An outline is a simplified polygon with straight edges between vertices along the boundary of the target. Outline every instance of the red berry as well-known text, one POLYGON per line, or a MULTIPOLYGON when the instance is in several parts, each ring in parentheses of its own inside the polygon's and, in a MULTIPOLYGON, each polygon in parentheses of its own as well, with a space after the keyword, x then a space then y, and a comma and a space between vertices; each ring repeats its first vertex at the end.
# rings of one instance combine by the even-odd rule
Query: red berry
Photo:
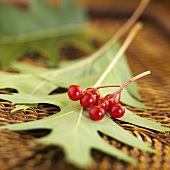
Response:
POLYGON ((98 106, 93 106, 95 107, 90 108, 88 113, 90 118, 93 120, 97 121, 102 119, 104 117, 105 113, 104 109, 98 106))
POLYGON ((96 98, 97 99, 101 98, 100 97, 100 94, 98 90, 99 89, 93 88, 87 88, 85 91, 85 93, 88 92, 92 93, 96 98))
POLYGON ((71 100, 76 101, 80 99, 82 97, 83 93, 81 87, 77 85, 71 85, 68 89, 68 95, 71 100))
POLYGON ((103 98, 107 100, 108 100, 112 98, 113 98, 113 94, 108 94, 103 98))
POLYGON ((109 106, 109 102, 103 98, 101 98, 97 100, 96 105, 101 107, 102 108, 106 111, 108 110, 109 106))
POLYGON ((115 93, 111 94, 109 94, 104 97, 104 99, 106 99, 112 101, 114 100, 115 103, 119 103, 120 99, 120 93, 117 94, 115 93))
POLYGON ((94 106, 95 102, 96 102, 96 98, 92 93, 86 92, 82 97, 80 100, 80 102, 81 106, 85 108, 89 108, 93 106, 94 106))
POLYGON ((116 105, 112 105, 109 109, 110 114, 111 118, 119 118, 123 116, 125 112, 125 108, 121 105, 119 103, 118 105, 114 106, 116 105))
POLYGON ((109 111, 111 107, 112 109, 113 106, 117 106, 119 104, 117 103, 113 100, 109 100, 109 111))

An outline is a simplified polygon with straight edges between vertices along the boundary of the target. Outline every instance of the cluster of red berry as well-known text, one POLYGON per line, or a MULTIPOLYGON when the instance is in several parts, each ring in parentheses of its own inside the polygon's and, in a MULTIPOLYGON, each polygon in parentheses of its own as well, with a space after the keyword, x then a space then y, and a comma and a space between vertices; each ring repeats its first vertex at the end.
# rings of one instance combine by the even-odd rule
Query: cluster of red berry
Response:
POLYGON ((146 71, 132 78, 126 82, 121 85, 120 85, 100 86, 96 88, 87 88, 86 90, 82 91, 81 87, 77 85, 71 85, 68 89, 68 95, 71 100, 76 101, 80 100, 80 103, 83 108, 89 108, 89 109, 88 113, 90 118, 93 120, 101 120, 104 116, 106 111, 109 111, 111 118, 119 118, 123 116, 125 112, 125 108, 119 103, 120 101, 120 96, 123 89, 125 87, 132 82, 146 75, 150 74, 150 71, 146 71), (109 87, 119 87, 119 90, 111 94, 106 95, 103 99, 102 97, 101 99, 100 94, 98 89, 103 88, 107 88, 109 87))
POLYGON ((119 103, 121 90, 119 90, 116 92, 112 94, 109 94, 107 95, 103 98, 100 97, 99 88, 112 87, 116 87, 114 86, 102 86, 95 88, 88 88, 84 91, 82 91, 81 87, 77 85, 71 85, 68 89, 68 95, 71 100, 75 101, 80 100, 80 103, 83 108, 89 108, 89 109, 88 113, 90 118, 93 120, 101 120, 104 116, 106 111, 109 111, 111 118, 119 118, 123 116, 125 112, 125 108, 121 105, 119 103))

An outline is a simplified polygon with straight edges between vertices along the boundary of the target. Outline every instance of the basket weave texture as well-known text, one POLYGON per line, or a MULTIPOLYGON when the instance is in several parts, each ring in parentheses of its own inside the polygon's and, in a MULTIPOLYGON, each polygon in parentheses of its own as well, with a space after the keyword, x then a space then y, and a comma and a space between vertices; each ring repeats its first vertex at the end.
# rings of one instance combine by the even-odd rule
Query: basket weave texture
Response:
MULTIPOLYGON (((152 22, 152 20, 144 17, 143 20, 144 24, 144 28, 135 39, 129 48, 126 53, 128 61, 132 70, 133 76, 147 70, 151 70, 152 74, 138 81, 140 88, 139 90, 142 97, 142 101, 153 108, 150 110, 143 110, 145 109, 127 107, 139 116, 159 122, 165 126, 170 127, 170 86, 170 69, 169 65, 170 61, 169 49, 170 41, 169 32, 165 31, 161 25, 159 25, 159 21, 152 22)), ((64 158, 64 154, 61 148, 55 146, 43 145, 35 145, 32 140, 48 134, 50 131, 40 130, 21 132, 13 132, 6 130, 2 130, 0 133, 0 169, 5 170, 18 170, 22 169, 29 170, 33 170, 47 169, 52 170, 56 169, 63 170, 79 170, 78 168, 65 162, 64 158)), ((128 147, 104 135, 101 136, 111 144, 122 150, 138 160, 140 164, 136 167, 130 165, 95 150, 91 151, 96 163, 87 169, 93 170, 170 170, 170 133, 160 133, 139 127, 119 121, 117 121, 118 124, 141 140, 142 140, 150 144, 159 154, 151 154, 139 151, 135 148, 128 147)), ((4 125, 32 121, 52 115, 59 111, 58 107, 46 104, 39 104, 38 108, 31 108, 25 111, 10 112, 14 107, 9 101, 0 100, 0 125, 4 125)), ((106 31, 114 33, 117 28, 119 28, 126 16, 122 16, 118 18, 110 14, 105 16, 92 13, 92 25, 106 31)), ((0 93, 10 93, 11 89, 1 89, 0 93)))

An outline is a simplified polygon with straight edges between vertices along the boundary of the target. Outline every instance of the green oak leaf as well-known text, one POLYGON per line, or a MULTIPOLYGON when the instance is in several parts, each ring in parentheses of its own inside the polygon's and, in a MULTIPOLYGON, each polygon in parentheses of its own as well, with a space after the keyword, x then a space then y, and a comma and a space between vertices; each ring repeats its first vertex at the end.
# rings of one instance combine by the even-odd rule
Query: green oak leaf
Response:
MULTIPOLYGON (((42 72, 37 73, 37 76, 39 76, 44 79, 55 84, 56 84, 56 86, 68 88, 70 85, 70 81, 72 85, 73 84, 79 84, 82 88, 86 88, 95 84, 101 75, 103 73, 110 63, 114 58, 115 54, 119 51, 119 47, 116 43, 114 46, 109 48, 101 54, 95 53, 92 56, 82 60, 73 64, 69 67, 43 72, 41 73, 42 72)), ((105 79, 102 83, 101 85, 116 84, 121 84, 126 81, 130 78, 132 77, 129 69, 128 65, 124 55, 121 58, 116 64, 113 68, 111 72, 107 75, 105 79), (127 77, 125 77, 124 72, 121 72, 122 69, 127 72, 127 77)), ((129 87, 124 90, 124 93, 126 93, 126 95, 122 95, 122 102, 134 107, 148 108, 142 103, 135 99, 131 94, 137 98, 139 98, 139 94, 137 90, 137 87, 135 83, 131 84, 133 85, 129 85, 129 87)), ((110 92, 110 89, 106 89, 107 92, 110 92)), ((113 89, 111 89, 112 91, 113 93, 113 89)))
POLYGON ((90 165, 93 160, 91 154, 91 149, 98 149, 105 153, 123 160, 134 164, 136 161, 132 158, 113 146, 112 146, 105 141, 99 136, 98 131, 103 133, 121 142, 136 148, 150 152, 155 152, 147 144, 141 141, 122 128, 113 121, 106 115, 102 121, 97 122, 90 120, 87 114, 87 110, 83 110, 80 106, 78 102, 71 102, 59 113, 44 119, 39 120, 26 123, 12 125, 0 127, 0 129, 20 130, 41 129, 51 129, 52 131, 50 134, 35 141, 38 143, 54 144, 62 147, 65 153, 66 160, 80 167, 85 167, 90 165))
POLYGON ((80 48, 91 51, 92 47, 89 45, 89 41, 86 34, 84 29, 87 23, 85 12, 83 8, 76 5, 71 1, 62 0, 59 7, 57 8, 52 7, 43 0, 29 0, 30 5, 29 9, 25 10, 13 7, 6 4, 0 3, 0 59, 0 65, 5 68, 11 63, 17 59, 25 53, 31 50, 37 50, 49 59, 53 65, 58 65, 58 59, 57 55, 59 52, 59 50, 64 44, 69 42, 80 48))
MULTIPOLYGON (((91 56, 87 58, 81 60, 65 68, 65 67, 58 69, 51 69, 37 70, 33 71, 33 67, 30 67, 31 73, 28 73, 29 67, 22 67, 22 72, 27 72, 20 74, 12 74, 8 73, 0 72, 0 88, 12 88, 17 89, 19 93, 26 94, 48 94, 58 87, 62 87, 67 88, 72 84, 78 84, 84 88, 94 85, 107 67, 114 58, 115 55, 119 49, 119 47, 116 43, 113 47, 113 43, 104 51, 105 46, 91 56), (99 53, 102 49, 104 52, 99 53), (32 83, 27 83, 30 82, 32 83)), ((114 67, 112 71, 108 75, 102 83, 102 85, 107 84, 121 84, 125 81, 132 77, 126 61, 125 56, 122 56, 121 58, 114 67), (118 71, 122 69, 125 70, 127 74, 127 79, 124 75, 124 72, 118 71)), ((122 92, 126 95, 122 95, 122 102, 128 105, 135 107, 148 108, 142 103, 135 99, 131 94, 136 97, 140 96, 139 95, 136 84, 133 83, 122 92)), ((111 92, 115 89, 106 89, 107 93, 111 92)))

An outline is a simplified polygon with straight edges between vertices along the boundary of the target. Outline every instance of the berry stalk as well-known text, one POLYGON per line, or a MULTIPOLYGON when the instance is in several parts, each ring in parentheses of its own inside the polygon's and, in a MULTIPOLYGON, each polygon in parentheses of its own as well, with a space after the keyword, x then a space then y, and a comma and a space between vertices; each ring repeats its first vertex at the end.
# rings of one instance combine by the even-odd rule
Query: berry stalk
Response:
POLYGON ((122 84, 120 88, 117 92, 122 91, 124 87, 125 87, 134 81, 149 74, 152 72, 148 71, 145 71, 147 72, 144 72, 140 74, 137 75, 126 82, 122 84))
MULTIPOLYGON (((105 97, 108 102, 111 101, 116 101, 114 102, 118 103, 120 99, 120 95, 123 89, 128 85, 134 81, 151 73, 150 71, 145 71, 147 72, 144 72, 140 74, 137 75, 126 82, 119 86, 121 88, 119 90, 111 94, 110 93, 108 97, 105 97)), ((108 86, 98 86, 104 88, 108 86)), ((100 104, 101 106, 104 102, 104 101, 100 104)), ((112 85, 111 85, 107 87, 112 87, 112 85)), ((115 86, 114 84, 113 87, 115 86)))
POLYGON ((149 0, 141 0, 139 4, 132 15, 119 29, 107 43, 101 48, 94 53, 91 57, 87 59, 87 62, 92 62, 90 61, 95 60, 101 55, 115 44, 122 36, 132 28, 134 27, 134 25, 140 17, 146 8, 148 4, 151 1, 149 0))
POLYGON ((99 86, 95 88, 97 89, 103 88, 116 87, 121 87, 121 85, 108 85, 104 86, 99 86))
POLYGON ((142 73, 137 75, 137 76, 134 77, 129 80, 121 85, 119 90, 115 92, 112 94, 111 95, 109 100, 115 100, 115 99, 119 94, 119 97, 121 93, 124 88, 131 83, 136 80, 147 75, 151 73, 150 71, 146 71, 142 73))

